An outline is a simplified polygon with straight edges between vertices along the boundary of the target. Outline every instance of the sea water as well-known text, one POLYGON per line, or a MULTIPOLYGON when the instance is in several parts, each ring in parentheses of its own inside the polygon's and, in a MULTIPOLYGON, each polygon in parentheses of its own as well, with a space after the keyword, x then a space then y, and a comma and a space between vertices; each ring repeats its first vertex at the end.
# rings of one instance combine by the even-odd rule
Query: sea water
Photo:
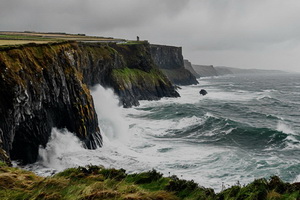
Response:
POLYGON ((124 168, 129 173, 140 172, 155 169, 161 172, 166 176, 176 175, 180 178, 193 180, 201 185, 220 191, 222 186, 228 187, 237 183, 246 184, 258 178, 267 178, 277 174, 283 181, 293 182, 300 181, 300 74, 256 74, 254 75, 242 75, 201 78, 198 85, 184 86, 179 91, 181 98, 164 98, 159 101, 142 101, 140 106, 127 109, 118 106, 118 99, 114 94, 112 90, 97 86, 92 91, 103 138, 103 147, 95 150, 87 150, 75 136, 66 130, 53 129, 51 138, 45 149, 41 148, 39 152, 40 157, 37 163, 25 167, 43 176, 51 175, 64 169, 71 167, 90 165, 102 165, 109 168, 124 168), (204 96, 199 94, 200 89, 204 89, 209 93, 204 96))

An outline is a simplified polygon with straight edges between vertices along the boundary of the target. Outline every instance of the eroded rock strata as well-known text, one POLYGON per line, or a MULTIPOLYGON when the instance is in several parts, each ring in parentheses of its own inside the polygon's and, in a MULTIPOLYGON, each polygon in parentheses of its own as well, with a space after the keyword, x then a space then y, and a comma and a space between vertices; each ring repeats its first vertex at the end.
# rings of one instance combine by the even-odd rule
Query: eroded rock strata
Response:
POLYGON ((185 59, 184 62, 184 67, 192 73, 196 78, 200 78, 200 75, 198 74, 197 73, 193 68, 191 62, 190 61, 185 59))
POLYGON ((2 149, 0 159, 4 161, 7 156, 5 152, 13 159, 21 160, 25 163, 36 162, 39 145, 46 146, 53 127, 66 128, 75 134, 85 143, 88 148, 100 147, 102 142, 93 100, 88 87, 99 83, 107 87, 112 87, 119 96, 122 104, 126 107, 138 104, 138 100, 155 100, 165 96, 172 97, 179 96, 169 80, 158 70, 151 57, 149 43, 127 44, 111 44, 64 42, 65 43, 45 44, 41 45, 31 44, 22 46, 2 48, 0 54, 0 145, 2 149))
POLYGON ((184 62, 182 53, 182 49, 183 48, 179 47, 160 45, 151 45, 151 54, 155 64, 165 73, 172 83, 173 83, 177 85, 185 85, 198 84, 198 82, 193 74, 184 67, 184 62))
POLYGON ((192 65, 193 68, 200 77, 218 76, 218 74, 216 70, 213 66, 214 65, 192 65))

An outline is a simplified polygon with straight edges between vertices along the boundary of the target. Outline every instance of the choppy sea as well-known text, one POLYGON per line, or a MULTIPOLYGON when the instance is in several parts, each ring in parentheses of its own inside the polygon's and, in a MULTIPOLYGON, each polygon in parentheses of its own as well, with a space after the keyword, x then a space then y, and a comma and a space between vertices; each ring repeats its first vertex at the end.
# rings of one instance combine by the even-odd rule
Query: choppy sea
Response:
POLYGON ((92 92, 104 141, 103 147, 95 150, 88 150, 83 147, 79 140, 66 130, 53 129, 50 141, 45 149, 40 148, 40 157, 37 163, 24 167, 40 175, 47 176, 67 168, 92 164, 113 168, 124 168, 129 173, 147 171, 154 168, 167 176, 174 174, 181 178, 191 179, 205 187, 210 187, 220 192, 222 185, 226 187, 237 183, 246 184, 258 178, 267 178, 277 174, 283 181, 294 182, 300 182, 300 74, 267 74, 241 75, 201 78, 198 85, 184 86, 179 89, 180 98, 164 98, 159 101, 141 101, 141 106, 128 109, 118 107, 118 100, 111 89, 105 89, 100 86, 95 87, 92 92), (200 89, 204 89, 209 93, 204 96, 199 94, 200 89))

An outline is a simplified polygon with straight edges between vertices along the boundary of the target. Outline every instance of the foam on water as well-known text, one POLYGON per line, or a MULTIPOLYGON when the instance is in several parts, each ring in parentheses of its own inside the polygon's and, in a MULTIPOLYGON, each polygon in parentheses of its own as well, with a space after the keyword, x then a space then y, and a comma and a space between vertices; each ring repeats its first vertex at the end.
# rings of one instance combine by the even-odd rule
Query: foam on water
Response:
POLYGON ((83 143, 73 134, 64 129, 60 130, 53 128, 52 130, 51 137, 45 148, 40 147, 39 152, 40 159, 39 162, 42 165, 59 171, 69 167, 73 167, 75 163, 69 163, 64 159, 65 155, 73 155, 77 153, 75 152, 86 151, 83 147, 83 143))
POLYGON ((122 109, 119 105, 119 100, 118 98, 111 89, 106 89, 99 85, 98 85, 93 88, 92 89, 92 95, 94 99, 94 102, 99 122, 101 129, 105 136, 111 140, 116 140, 114 139, 122 140, 126 140, 128 137, 128 125, 124 119, 123 118, 122 109))
MULTIPOLYGON (((123 168, 130 172, 138 172, 150 170, 154 167, 166 176, 174 174, 186 179, 192 179, 206 187, 211 187, 219 191, 223 182, 233 186, 238 180, 242 184, 248 183, 258 178, 284 174, 290 165, 299 166, 299 161, 288 157, 290 149, 279 149, 267 144, 268 140, 279 135, 278 142, 287 141, 287 145, 294 145, 292 150, 299 150, 299 130, 285 117, 265 117, 269 115, 279 115, 272 112, 273 108, 265 110, 259 108, 260 115, 241 116, 256 111, 250 108, 245 112, 248 107, 244 106, 247 102, 254 104, 262 102, 258 98, 268 95, 272 98, 273 93, 278 91, 269 89, 252 92, 241 89, 231 89, 237 86, 232 80, 217 78, 218 82, 213 81, 207 77, 200 85, 192 86, 184 86, 180 91, 181 98, 164 98, 160 101, 141 101, 141 106, 128 109, 119 108, 118 99, 111 90, 98 86, 94 88, 92 93, 104 142, 104 146, 95 150, 88 150, 83 148, 81 143, 73 134, 63 130, 53 129, 51 138, 46 148, 40 150, 40 161, 31 166, 31 170, 46 175, 74 166, 84 166, 89 164, 102 165, 106 167, 123 168), (261 126, 249 125, 238 118, 245 118, 248 122, 250 116, 259 117, 257 122, 261 126), (248 146, 247 141, 242 143, 238 139, 243 139, 242 134, 249 139, 258 138, 267 142, 253 141, 254 146, 248 146), (202 88, 207 89, 208 95, 200 96, 198 91, 202 88), (191 110, 182 110, 180 116, 174 111, 182 108, 191 110), (224 89, 224 84, 230 85, 228 90, 224 89), (172 137, 172 135, 181 134, 183 137, 172 137), (272 123, 265 126, 267 119, 272 123), (256 137, 252 137, 253 134, 260 134, 256 137), (268 146, 255 146, 262 144, 268 146), (232 113, 234 108, 237 113, 232 113), (208 143, 202 142, 209 139, 208 143)), ((288 176, 288 181, 299 180, 299 176, 288 176)))
POLYGON ((277 130, 287 134, 291 134, 294 135, 295 133, 293 129, 287 124, 281 121, 279 121, 277 125, 277 130))

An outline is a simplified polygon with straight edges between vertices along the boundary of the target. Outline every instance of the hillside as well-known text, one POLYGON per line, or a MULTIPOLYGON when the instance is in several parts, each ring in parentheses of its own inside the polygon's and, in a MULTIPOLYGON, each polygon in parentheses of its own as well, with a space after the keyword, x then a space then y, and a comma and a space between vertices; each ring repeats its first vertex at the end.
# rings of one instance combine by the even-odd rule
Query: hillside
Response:
POLYGON ((214 67, 212 66, 214 65, 192 65, 193 68, 200 77, 216 76, 218 75, 218 74, 214 67))
POLYGON ((273 74, 280 73, 286 73, 286 72, 278 70, 273 70, 255 69, 247 69, 237 68, 221 66, 216 66, 215 68, 218 72, 219 73, 224 75, 227 74, 264 74, 275 73, 273 74))
POLYGON ((52 199, 81 200, 102 199, 113 200, 111 199, 124 200, 201 200, 240 200, 244 199, 255 200, 260 199, 264 200, 285 199, 300 199, 300 187, 299 183, 290 184, 285 183, 275 176, 270 178, 270 180, 262 179, 256 180, 245 186, 235 185, 228 188, 224 188, 221 192, 216 194, 214 190, 200 186, 192 180, 190 181, 180 179, 174 175, 165 178, 161 173, 154 170, 142 173, 128 174, 122 169, 106 169, 102 167, 94 166, 71 168, 57 174, 51 177, 40 177, 30 172, 19 169, 6 166, 0 162, 0 199, 52 199))

